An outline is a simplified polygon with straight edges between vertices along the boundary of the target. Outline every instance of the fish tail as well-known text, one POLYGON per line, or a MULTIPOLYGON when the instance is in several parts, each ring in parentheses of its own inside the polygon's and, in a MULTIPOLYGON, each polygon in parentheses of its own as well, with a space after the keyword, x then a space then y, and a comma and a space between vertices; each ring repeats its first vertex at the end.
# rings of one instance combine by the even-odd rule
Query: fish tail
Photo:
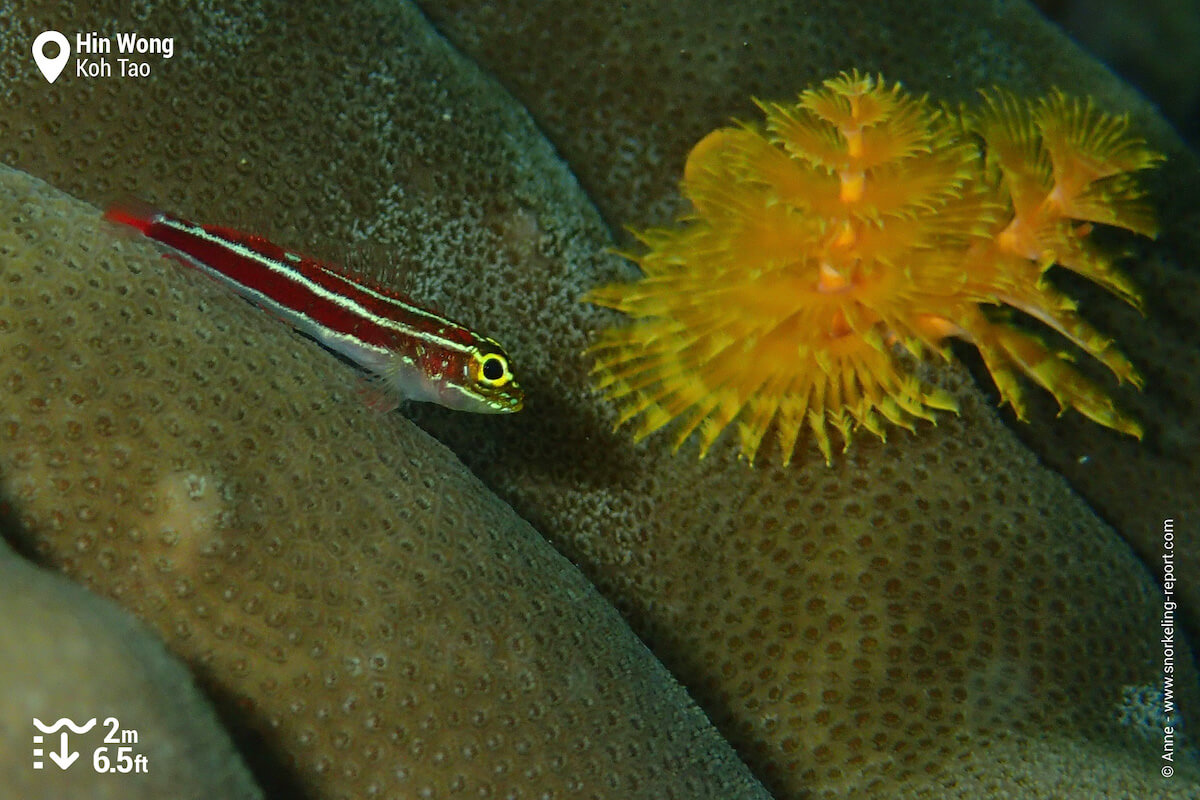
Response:
POLYGON ((149 235, 151 228, 166 216, 164 212, 147 203, 137 200, 123 200, 109 206, 102 217, 106 220, 133 227, 145 235, 149 235))

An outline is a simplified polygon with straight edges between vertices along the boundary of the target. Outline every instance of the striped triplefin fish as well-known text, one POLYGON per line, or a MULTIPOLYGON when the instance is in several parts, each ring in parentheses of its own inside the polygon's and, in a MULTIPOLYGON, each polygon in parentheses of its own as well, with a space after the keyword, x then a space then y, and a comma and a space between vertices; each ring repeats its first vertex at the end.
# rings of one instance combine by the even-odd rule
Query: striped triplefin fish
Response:
POLYGON ((512 372, 509 357, 498 342, 413 303, 407 296, 372 284, 337 267, 287 249, 258 236, 216 226, 200 225, 153 209, 129 204, 110 207, 104 218, 134 228, 232 288, 237 294, 273 313, 304 334, 376 375, 384 398, 373 404, 392 409, 402 400, 430 401, 452 409, 481 413, 510 413, 522 409, 524 396, 512 372))

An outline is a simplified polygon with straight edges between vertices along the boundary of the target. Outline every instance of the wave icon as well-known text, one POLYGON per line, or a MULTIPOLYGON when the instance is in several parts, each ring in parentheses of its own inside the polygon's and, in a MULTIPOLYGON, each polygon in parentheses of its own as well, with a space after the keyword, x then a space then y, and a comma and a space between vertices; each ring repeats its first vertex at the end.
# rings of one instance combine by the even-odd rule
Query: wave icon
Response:
POLYGON ((66 727, 76 734, 88 733, 97 723, 97 718, 90 719, 87 723, 81 726, 77 726, 73 721, 67 718, 60 718, 52 725, 48 726, 44 724, 38 719, 34 718, 33 723, 39 730, 46 734, 50 734, 56 732, 62 728, 66 727))

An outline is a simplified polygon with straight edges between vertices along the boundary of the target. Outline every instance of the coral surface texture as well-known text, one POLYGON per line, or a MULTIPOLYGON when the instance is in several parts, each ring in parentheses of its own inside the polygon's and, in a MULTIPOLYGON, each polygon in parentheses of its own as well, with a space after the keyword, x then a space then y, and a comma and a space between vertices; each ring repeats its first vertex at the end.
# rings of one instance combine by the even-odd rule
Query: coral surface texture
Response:
MULTIPOLYGON (((47 663, 40 686, 83 703, 101 671, 123 670, 117 647, 131 613, 163 673, 124 675, 129 715, 152 712, 163 692, 192 709, 176 728, 180 794, 324 798, 994 798, 1196 797, 1200 790, 1191 729, 1200 725, 1200 689, 1188 635, 1174 632, 1175 775, 1164 780, 1162 533, 1164 517, 1176 517, 1180 574, 1200 575, 1195 534, 1197 454, 1200 169, 1149 107, 1020 2, 913 3, 497 0, 489 3, 350 0, 58 4, 8 0, 0 15, 0 529, 14 552, 0 568, 25 575, 55 637, 26 636, 27 648, 93 647, 106 658, 47 663), (759 115, 751 100, 792 103, 803 88, 852 68, 954 104, 993 84, 1022 97, 1048 96, 1053 86, 1121 115, 1169 167, 1141 174, 1161 224, 1159 239, 1108 237, 1147 314, 1068 274, 1060 287, 1145 377, 1145 392, 1113 388, 1113 402, 1145 427, 1143 442, 1057 409, 1048 394, 1029 391, 1029 424, 1011 426, 979 361, 914 363, 912 377, 959 408, 832 454, 805 436, 786 467, 775 457, 747 467, 734 436, 716 437, 701 461, 699 442, 613 432, 619 412, 595 391, 587 349, 622 316, 579 300, 595 288, 640 277, 613 249, 630 247, 619 227, 665 226, 687 207, 677 188, 688 151, 708 132, 759 115), (519 414, 475 416, 421 403, 384 415, 362 403, 360 372, 133 233, 101 220, 105 206, 130 195, 189 218, 256 232, 297 251, 344 262, 505 343, 526 400, 519 414), (65 73, 50 85, 30 61, 32 40, 45 30, 174 37, 173 56, 142 54, 152 73, 136 80, 65 73), (233 744, 247 768, 208 769, 233 744)), ((0 590, 0 624, 17 632, 27 616, 0 590)), ((1181 585, 1181 615, 1200 599, 1200 580, 1181 585)), ((28 770, 27 744, 15 744, 5 771, 28 770)), ((1075 365, 1091 380, 1108 379, 1084 357, 1075 365)))

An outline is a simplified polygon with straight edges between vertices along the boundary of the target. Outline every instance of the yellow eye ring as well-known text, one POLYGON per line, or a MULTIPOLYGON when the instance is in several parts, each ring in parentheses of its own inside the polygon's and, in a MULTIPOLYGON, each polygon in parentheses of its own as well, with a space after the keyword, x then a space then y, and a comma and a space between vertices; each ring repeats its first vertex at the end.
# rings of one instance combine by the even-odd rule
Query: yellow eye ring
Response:
POLYGON ((514 380, 508 361, 502 354, 494 352, 473 353, 475 379, 480 383, 492 387, 502 387, 514 380))

